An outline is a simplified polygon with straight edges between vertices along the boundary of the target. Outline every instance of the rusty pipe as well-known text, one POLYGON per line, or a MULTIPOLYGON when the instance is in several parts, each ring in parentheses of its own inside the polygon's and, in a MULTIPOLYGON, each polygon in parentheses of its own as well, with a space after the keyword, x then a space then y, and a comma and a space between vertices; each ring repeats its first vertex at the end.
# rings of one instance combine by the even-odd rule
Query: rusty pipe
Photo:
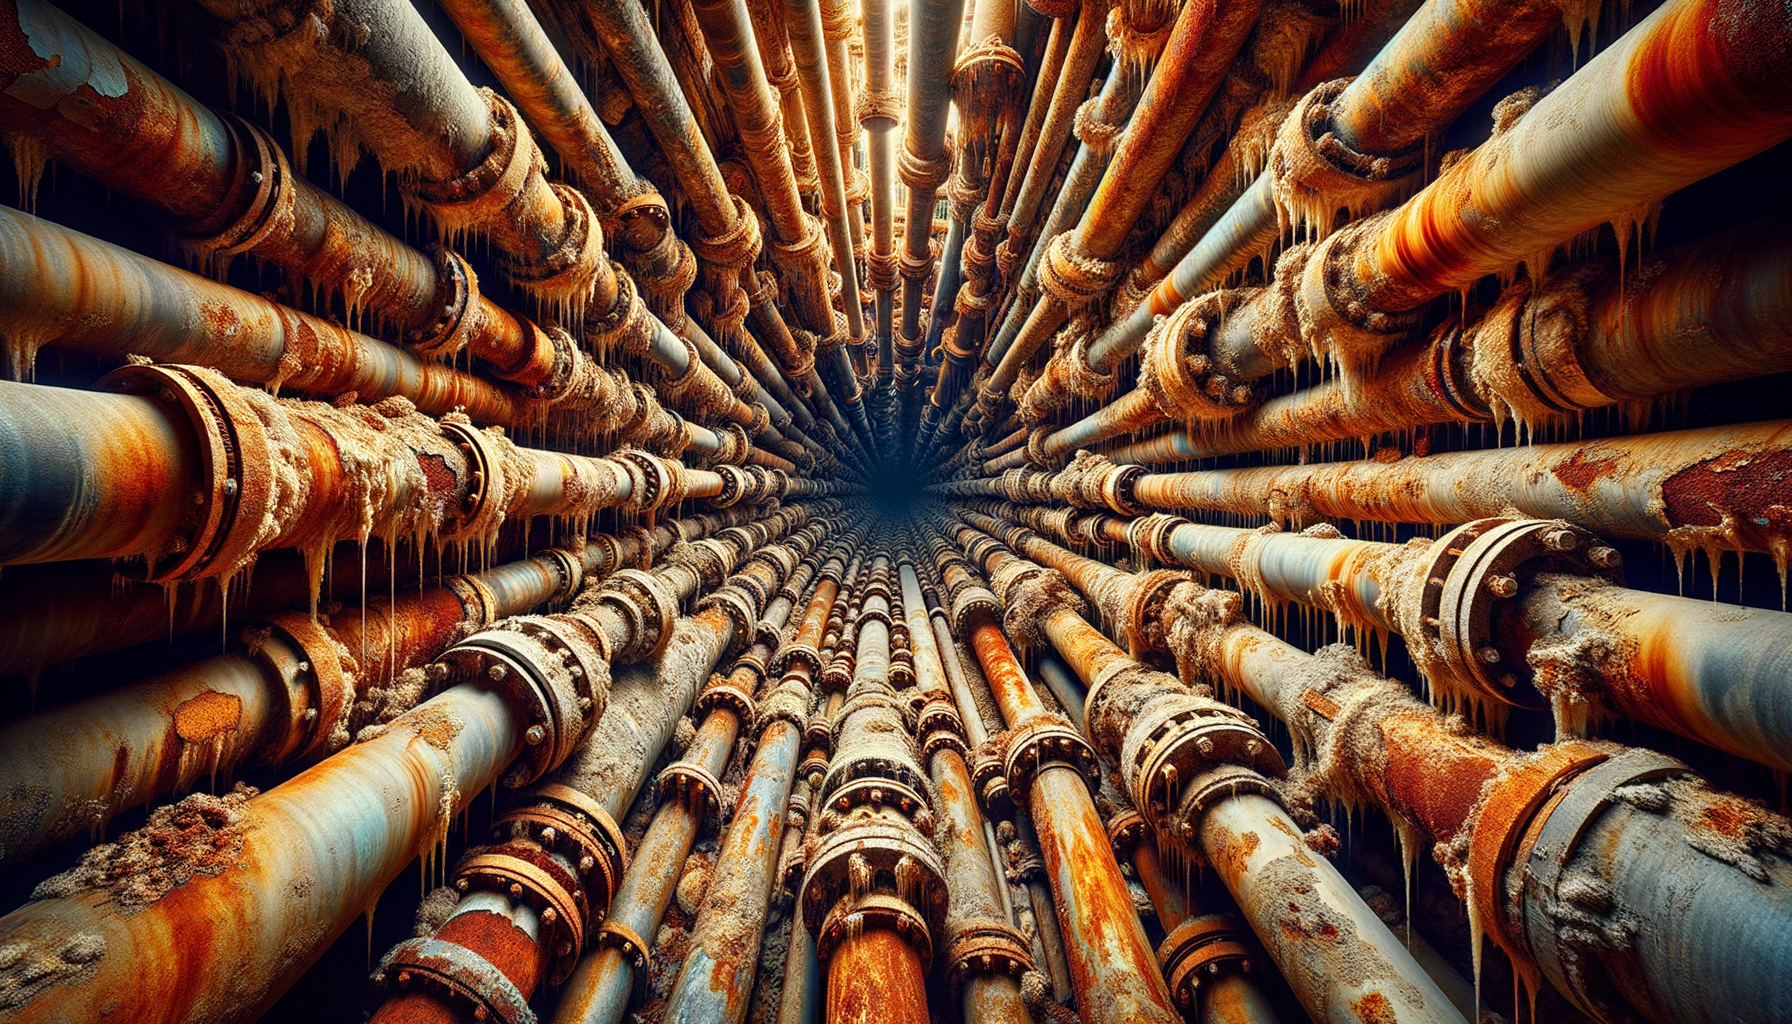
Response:
POLYGON ((1781 464, 1792 459, 1792 423, 1784 420, 1567 443, 1412 457, 1390 462, 1375 461, 1142 475, 1132 485, 1131 494, 1141 506, 1165 510, 1199 509, 1261 514, 1299 526, 1321 518, 1395 522, 1450 524, 1497 515, 1511 508, 1533 517, 1567 519, 1600 534, 1696 546, 1698 536, 1709 534, 1726 548, 1785 553, 1788 541, 1776 489, 1781 464))
POLYGON ((951 156, 946 147, 947 116, 951 98, 950 80, 960 42, 965 0, 910 0, 909 27, 907 122, 903 151, 898 159, 898 174, 907 190, 904 247, 901 260, 903 284, 902 335, 910 345, 922 337, 921 310, 924 289, 939 255, 933 250, 932 229, 937 193, 951 172, 951 156))
MULTIPOLYGON (((0 920, 7 942, 53 955, 80 936, 79 954, 61 959, 71 967, 40 976, 19 991, 12 1018, 18 1021, 92 1019, 121 1010, 141 1021, 251 1020, 277 997, 379 894, 411 859, 440 841, 464 802, 489 785, 526 744, 525 729, 550 701, 573 700, 557 679, 542 689, 509 689, 484 681, 459 683, 396 720, 384 733, 327 759, 303 774, 251 800, 243 790, 224 801, 196 795, 119 844, 99 848, 85 864, 40 886, 41 897, 0 920), (202 836, 204 846, 163 848, 164 862, 209 870, 138 878, 107 870, 111 860, 140 843, 147 849, 159 826, 202 836)), ((559 724, 568 732, 552 746, 569 747, 590 723, 577 715, 559 724)))
POLYGON ((851 239, 852 263, 855 267, 855 276, 861 276, 865 262, 864 241, 864 209, 870 198, 866 174, 855 166, 855 156, 862 131, 849 58, 862 8, 845 0, 821 0, 820 15, 825 36, 829 91, 835 115, 835 135, 845 187, 845 212, 851 239))
POLYGON ((1183 5, 1160 59, 1074 232, 1059 236, 1043 254, 1041 282, 1045 290, 999 360, 984 360, 995 368, 982 390, 992 412, 1025 364, 1072 313, 1098 298, 1118 282, 1118 266, 1111 261, 1209 102, 1257 19, 1261 0, 1218 0, 1183 5))
MULTIPOLYGON (((822 639, 822 627, 837 595, 842 562, 838 551, 825 567, 790 648, 771 664, 782 668, 782 680, 766 694, 756 709, 757 747, 741 784, 740 799, 716 857, 711 891, 736 895, 735 901, 705 903, 690 930, 690 945, 666 1000, 666 1013, 673 1020, 701 1020, 738 1024, 746 1018, 758 968, 767 915, 777 881, 785 818, 811 708, 814 662, 803 660, 822 639)), ((856 546, 856 533, 841 550, 856 546)))
POLYGON ((826 485, 797 486, 777 471, 728 467, 702 472, 641 452, 603 459, 519 448, 500 436, 399 408, 375 410, 271 398, 198 368, 131 366, 106 378, 109 394, 0 383, 7 416, 10 541, 0 559, 11 562, 142 556, 146 578, 164 581, 236 574, 265 549, 297 546, 317 562, 339 539, 433 535, 452 539, 489 538, 505 520, 548 514, 587 517, 599 509, 710 494, 725 501, 826 485), (109 527, 92 528, 102 514, 109 527))
POLYGON ((957 630, 967 632, 1010 733, 1004 760, 1010 765, 1008 785, 1030 808, 1057 902, 1057 917, 1068 956, 1072 982, 1087 1021, 1174 1021, 1179 1019, 1138 919, 1089 794, 1086 768, 1078 764, 1073 748, 1082 743, 1066 721, 1060 726, 1031 687, 994 615, 1000 606, 991 592, 976 582, 969 565, 952 554, 941 567, 941 578, 954 593, 953 614, 957 630), (1068 739, 1063 752, 1037 743, 1028 751, 1011 737, 1046 739, 1048 731, 1053 741, 1068 739), (1039 759, 1031 765, 1015 751, 1039 759))
MULTIPOLYGON (((701 583, 720 586, 706 595, 695 615, 662 625, 664 636, 651 652, 656 665, 651 688, 614 691, 583 751, 553 751, 550 761, 572 755, 550 781, 497 819, 490 844, 468 853, 454 869, 454 886, 463 896, 431 940, 401 943, 382 960, 381 980, 399 980, 374 1016, 374 1020, 485 1020, 486 1014, 460 990, 403 984, 406 970, 428 969, 444 955, 464 973, 482 977, 482 988, 513 992, 526 1000, 542 980, 558 982, 571 973, 587 940, 589 922, 606 914, 626 871, 625 841, 616 823, 625 816, 655 759, 719 659, 736 644, 741 623, 757 620, 761 597, 780 585, 819 536, 819 529, 804 530, 782 543, 768 544, 800 521, 784 515, 765 528, 725 532, 717 542, 701 541, 716 558, 711 566, 685 556, 654 575, 674 594, 687 594, 701 583)), ((500 681, 518 673, 535 679, 570 674, 575 681, 608 675, 604 665, 627 658, 632 645, 606 630, 588 601, 569 615, 532 619, 475 634, 445 654, 443 661, 463 673, 481 673, 500 681)), ((661 778, 664 793, 719 813, 719 783, 689 766, 671 769, 661 778)), ((655 589, 638 575, 608 582, 596 606, 607 609, 655 589)), ((723 734, 722 749, 730 748, 739 728, 739 705, 722 698, 704 725, 723 734)), ((547 737, 530 733, 529 741, 538 748, 547 737)))
POLYGON ((862 235, 862 224, 856 221, 856 212, 847 209, 844 158, 847 150, 836 142, 837 126, 854 115, 850 107, 837 110, 830 66, 830 41, 824 33, 823 14, 818 0, 783 0, 784 20, 794 56, 810 141, 818 169, 823 214, 833 253, 833 262, 841 282, 841 301, 847 322, 847 344, 857 363, 862 363, 865 332, 858 271, 855 262, 855 235, 862 235))
POLYGON ((1240 908, 1313 1018, 1370 1021, 1390 1013, 1410 1014, 1414 1019, 1459 1022, 1463 1019, 1382 922, 1370 912, 1329 861, 1312 857, 1286 810, 1263 794, 1274 794, 1262 772, 1281 773, 1281 760, 1249 720, 1229 707, 1193 693, 1174 680, 1135 661, 1084 620, 1063 578, 1020 560, 986 535, 961 527, 959 543, 977 551, 1005 591, 1006 606, 1022 609, 1034 641, 1048 641, 1089 686, 1086 731, 1118 769, 1147 822, 1168 842, 1202 850, 1239 902, 1240 908), (1339 956, 1363 956, 1367 946, 1374 966, 1354 973, 1338 970, 1339 956), (1352 936, 1348 952, 1333 940, 1345 932, 1352 936), (1246 830, 1259 837, 1256 844, 1239 836, 1246 830), (1274 854, 1252 859, 1263 845, 1274 854), (1319 927, 1319 919, 1332 923, 1332 932, 1319 927))
POLYGON ((948 683, 947 672, 913 564, 905 558, 899 569, 901 600, 914 660, 915 686, 927 698, 917 718, 916 734, 928 756, 929 773, 940 800, 940 815, 950 833, 945 859, 946 879, 951 896, 944 930, 951 951, 946 954, 946 970, 951 983, 961 987, 966 1020, 1029 1024, 1032 1019, 1020 996, 1019 974, 1034 967, 1026 942, 1008 919, 1005 881, 995 868, 994 851, 985 843, 988 830, 977 800, 977 790, 966 762, 969 738, 948 683))
POLYGON ((1356 437, 1433 422, 1515 418, 1528 425, 1553 422, 1580 410, 1651 399, 1680 389, 1746 378, 1792 365, 1792 341, 1778 312, 1792 294, 1792 230, 1777 215, 1650 255, 1632 280, 1596 262, 1560 270, 1535 291, 1529 281, 1514 282, 1485 314, 1468 326, 1442 324, 1428 345, 1396 350, 1370 379, 1329 381, 1243 409, 1255 396, 1244 383, 1294 359, 1295 352, 1274 339, 1284 322, 1271 310, 1282 295, 1279 284, 1249 297, 1239 293, 1211 293, 1159 323, 1147 341, 1146 376, 1153 382, 1053 436, 1045 450, 1057 453, 1166 418, 1214 422, 1209 439, 1193 444, 1184 432, 1125 446, 1112 454, 1127 461, 1192 457, 1356 437))
MULTIPOLYGON (((1099 373, 1108 373, 1143 342, 1155 316, 1166 315, 1208 289, 1272 240, 1281 211, 1328 233, 1335 208, 1348 205, 1357 213, 1385 202, 1411 167, 1425 136, 1452 121, 1560 26, 1576 19, 1549 4, 1524 0, 1430 0, 1414 14, 1361 74, 1340 89, 1331 85, 1302 103, 1295 122, 1304 132, 1285 127, 1268 169, 1227 210, 1133 312, 1088 347, 1088 365, 1099 373), (1314 141, 1329 131, 1335 141, 1330 155, 1323 155, 1314 141), (1367 178, 1360 172, 1379 157, 1384 163, 1367 178)), ((1578 39, 1579 23, 1570 28, 1571 37, 1578 39)))
POLYGON ((1363 741, 1362 754, 1315 754, 1329 792, 1381 805, 1400 826, 1409 849, 1432 839, 1462 855, 1471 920, 1511 956, 1520 976, 1533 991, 1546 980, 1597 1020, 1635 1014, 1652 1021, 1772 1020, 1789 997, 1785 985, 1732 985, 1734 960, 1721 966, 1705 957, 1699 937, 1715 934, 1716 918, 1669 911, 1671 895, 1707 886, 1728 894, 1723 916, 1748 952, 1774 955, 1787 944, 1783 887, 1770 883, 1784 861, 1757 859, 1764 831, 1787 827, 1759 806, 1709 789, 1681 763, 1650 751, 1582 741, 1559 742, 1528 755, 1449 726, 1441 714, 1408 696, 1403 686, 1372 674, 1352 649, 1338 645, 1311 656, 1239 620, 1235 598, 1214 605, 1180 656, 1210 676, 1238 687, 1290 725, 1308 751, 1329 732, 1345 728, 1363 741), (1580 906, 1594 923, 1625 914, 1631 938, 1601 947, 1561 935, 1562 912, 1580 906), (1732 857, 1666 855, 1659 851, 1713 848, 1719 834, 1732 837, 1732 857), (1573 894, 1576 877, 1602 894, 1597 902, 1573 894), (1309 666, 1324 662, 1328 680, 1314 689, 1309 666), (1564 955, 1583 957, 1583 967, 1565 970, 1564 955), (1498 894, 1519 893, 1509 906, 1498 894))
MULTIPOLYGON (((867 283, 875 293, 876 339, 880 387, 886 390, 901 383, 895 380, 894 312, 895 292, 899 279, 900 261, 895 249, 894 224, 895 141, 892 134, 898 123, 902 103, 894 84, 895 28, 894 0, 871 0, 863 5, 865 65, 865 94, 854 116, 869 136, 867 150, 872 236, 867 258, 867 283)), ((921 352, 905 353, 903 365, 912 369, 921 352)))

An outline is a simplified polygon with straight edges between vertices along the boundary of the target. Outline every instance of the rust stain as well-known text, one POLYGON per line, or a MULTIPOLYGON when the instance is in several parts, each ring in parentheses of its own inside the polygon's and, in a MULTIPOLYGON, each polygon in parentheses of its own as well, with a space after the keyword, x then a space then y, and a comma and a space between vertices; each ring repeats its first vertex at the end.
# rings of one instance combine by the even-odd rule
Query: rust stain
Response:
POLYGON ((1577 449, 1571 458, 1551 467, 1551 471, 1564 486, 1581 493, 1588 491, 1594 483, 1608 476, 1617 466, 1619 460, 1615 457, 1588 459, 1585 449, 1577 449))
POLYGON ((1351 1002, 1351 1006, 1360 1021, 1364 1024, 1398 1024, 1398 1017, 1392 1005, 1385 995, 1378 991, 1369 993, 1351 1002))
POLYGON ((1726 511, 1740 520, 1766 526, 1775 521, 1792 523, 1792 501, 1787 500, 1787 484, 1792 478, 1792 452, 1780 451, 1760 452, 1730 451, 1677 472, 1662 484, 1665 512, 1670 526, 1719 526, 1726 511))
POLYGON ((207 690, 180 704, 174 711, 173 717, 176 733, 188 743, 203 743, 236 729, 241 722, 242 702, 238 696, 207 690))

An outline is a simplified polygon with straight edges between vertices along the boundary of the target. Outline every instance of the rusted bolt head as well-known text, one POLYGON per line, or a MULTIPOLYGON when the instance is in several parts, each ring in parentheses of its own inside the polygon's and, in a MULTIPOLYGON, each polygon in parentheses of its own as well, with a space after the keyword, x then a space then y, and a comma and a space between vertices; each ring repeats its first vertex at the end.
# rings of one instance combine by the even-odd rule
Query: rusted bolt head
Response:
POLYGON ((1220 966, 1217 961, 1209 961, 1206 967, 1207 973, 1211 976, 1218 976, 1220 966))
POLYGON ((410 972, 406 971, 401 971, 398 978, 398 982, 400 986, 408 986, 412 979, 410 972))
POLYGON ((1555 529, 1543 533, 1543 544, 1550 550, 1563 552, 1572 550, 1578 545, 1578 538, 1570 529, 1555 529))
POLYGON ((1518 589, 1517 581, 1513 577, 1501 575, 1494 575, 1487 578, 1486 585, 1491 593, 1499 597, 1509 598, 1515 595, 1518 589))
POLYGON ((252 184, 258 185, 262 183, 264 179, 263 172, 256 170, 249 173, 249 179, 252 184))
POLYGON ((481 1005, 475 1008, 473 1015, 475 1020, 483 1021, 489 1017, 489 1012, 485 1006, 481 1005))
POLYGON ((542 828, 541 837, 542 842, 551 844, 557 840, 557 832, 552 826, 542 828))
POLYGON ((1603 546, 1598 546, 1591 549, 1588 556, 1591 562, 1597 567, 1610 569, 1619 566, 1622 560, 1619 552, 1615 549, 1603 546))
POLYGON ((533 745, 538 745, 544 741, 546 737, 546 731, 541 725, 537 724, 529 727, 525 734, 525 738, 528 744, 533 745))
POLYGON ((311 671, 312 667, 310 662, 306 660, 301 660, 296 667, 297 671, 301 673, 308 673, 311 671))
POLYGON ((511 898, 518 899, 522 896, 523 892, 522 886, 518 883, 512 883, 509 887, 508 892, 511 898))
POLYGON ((192 496, 193 505, 200 506, 205 505, 206 497, 204 492, 195 490, 192 496))
POLYGON ((487 672, 488 678, 495 682, 501 682, 507 677, 508 673, 507 667, 500 663, 494 663, 488 667, 487 672))
POLYGON ((556 955, 562 957, 570 955, 572 948, 570 941, 563 940, 556 945, 556 955))
POLYGON ((445 664, 437 662, 427 666, 425 670, 425 677, 430 683, 437 684, 444 682, 448 678, 449 670, 445 664))
POLYGON ((558 919, 558 913, 554 908, 550 907, 543 910, 541 917, 542 924, 553 925, 558 919))
POLYGON ((1484 662, 1490 664, 1498 663, 1501 659, 1501 652, 1494 646, 1489 645, 1480 647, 1477 653, 1480 659, 1484 662))
POLYGON ((1200 737, 1197 741, 1197 748, 1203 756, 1209 756, 1213 753, 1214 745, 1209 737, 1200 737))
POLYGON ((456 890, 465 893, 469 888, 469 880, 463 877, 455 880, 454 885, 456 890))
POLYGON ((233 478, 227 478, 223 483, 222 490, 227 497, 233 497, 237 495, 239 488, 237 480, 233 478))
POLYGON ((586 855, 579 860, 579 869, 581 873, 591 871, 595 865, 595 860, 591 855, 586 855))
POLYGON ((1194 827, 1191 821, 1184 820, 1179 827, 1180 834, 1185 838, 1192 838, 1194 833, 1194 827))

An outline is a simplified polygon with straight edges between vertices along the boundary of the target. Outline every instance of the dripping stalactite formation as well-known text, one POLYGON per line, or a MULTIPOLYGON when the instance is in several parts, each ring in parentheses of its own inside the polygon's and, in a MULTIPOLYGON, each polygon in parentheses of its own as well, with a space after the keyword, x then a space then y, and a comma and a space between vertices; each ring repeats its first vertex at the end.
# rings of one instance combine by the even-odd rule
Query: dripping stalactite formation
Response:
POLYGON ((1792 6, 1775 0, 717 0, 0 0, 0 322, 0 1024, 359 1021, 393 1024, 1751 1024, 1792 1022, 1792 613, 1792 6))

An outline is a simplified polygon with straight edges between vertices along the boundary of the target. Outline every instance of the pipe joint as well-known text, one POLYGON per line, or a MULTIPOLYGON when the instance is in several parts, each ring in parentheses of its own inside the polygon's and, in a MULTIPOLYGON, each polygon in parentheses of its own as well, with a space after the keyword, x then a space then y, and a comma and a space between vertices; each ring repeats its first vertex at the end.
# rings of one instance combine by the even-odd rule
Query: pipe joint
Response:
POLYGON ((1185 304, 1153 325, 1143 344, 1139 383, 1165 417, 1193 424, 1231 419, 1255 402, 1258 397, 1250 381, 1229 378, 1205 350, 1209 333, 1217 329, 1235 292, 1211 292, 1185 304))
POLYGON ((967 981, 981 977, 1010 977, 1018 981, 1025 974, 1037 969, 1028 942, 1018 929, 1004 921, 983 919, 960 923, 944 954, 948 984, 953 992, 959 992, 967 981))
POLYGON ((213 260, 252 251, 277 236, 289 235, 293 229, 300 179, 296 177, 280 146, 266 130, 232 114, 223 114, 219 121, 232 140, 227 150, 242 161, 241 170, 233 182, 233 191, 248 192, 237 209, 220 208, 213 216, 186 225, 182 241, 198 253, 213 260))
POLYGON ((372 978, 389 989, 410 990, 414 988, 429 991, 450 1005, 468 1008, 470 1018, 491 1021, 495 1024, 536 1024, 537 1019, 524 996, 504 973, 480 955, 456 943, 430 938, 415 938, 400 944, 387 953, 372 978))
POLYGON ((1388 566, 1384 589, 1392 591, 1396 617, 1416 663, 1432 684, 1459 694, 1492 699, 1504 704, 1522 706, 1538 704, 1532 670, 1522 653, 1503 649, 1496 635, 1496 616, 1540 574, 1562 573, 1622 584, 1622 567, 1592 533, 1564 521, 1497 517, 1466 523, 1424 548, 1415 548, 1410 564, 1388 566))
POLYGON ((1394 154, 1358 153, 1333 130, 1333 109, 1353 79, 1339 78, 1316 86, 1296 104, 1277 130, 1267 164, 1272 193, 1287 223, 1316 235, 1329 234, 1338 209, 1346 209, 1354 222, 1366 213, 1382 209, 1397 198, 1423 164, 1424 146, 1418 143, 1394 154))
POLYGON ((1037 270, 1038 281, 1048 294, 1068 310, 1079 310, 1093 304, 1117 283, 1123 267, 1119 261, 1098 259, 1079 251, 1075 241, 1076 232, 1065 232, 1053 238, 1046 248, 1037 270))
POLYGON ((1061 715, 1040 715, 1004 733, 1002 764, 1009 793, 1015 802, 1024 802, 1041 773, 1052 767, 1068 768, 1078 774, 1092 791, 1100 787, 1102 775, 1099 760, 1094 750, 1067 718, 1061 715))
POLYGON ((601 716, 607 702, 610 682, 609 661, 588 634, 566 617, 517 616, 474 634, 445 651, 437 661, 448 669, 447 678, 461 680, 485 679, 494 690, 503 694, 525 723, 525 747, 502 781, 511 788, 521 788, 564 762, 601 716))
POLYGON ((1157 950, 1158 961, 1177 1005, 1186 1010, 1196 1006, 1200 986, 1205 982, 1211 983, 1223 975, 1248 974, 1264 956, 1249 929, 1235 914, 1210 914, 1188 918, 1168 934, 1157 950))
POLYGON ((818 957, 826 961, 847 936, 849 918, 860 915, 852 931, 868 931, 878 927, 894 931, 917 950, 924 965, 932 961, 932 934, 942 927, 949 897, 944 868, 936 851, 908 821, 898 823, 874 818, 854 823, 825 836, 813 853, 801 886, 800 905, 805 924, 816 937, 818 957))

